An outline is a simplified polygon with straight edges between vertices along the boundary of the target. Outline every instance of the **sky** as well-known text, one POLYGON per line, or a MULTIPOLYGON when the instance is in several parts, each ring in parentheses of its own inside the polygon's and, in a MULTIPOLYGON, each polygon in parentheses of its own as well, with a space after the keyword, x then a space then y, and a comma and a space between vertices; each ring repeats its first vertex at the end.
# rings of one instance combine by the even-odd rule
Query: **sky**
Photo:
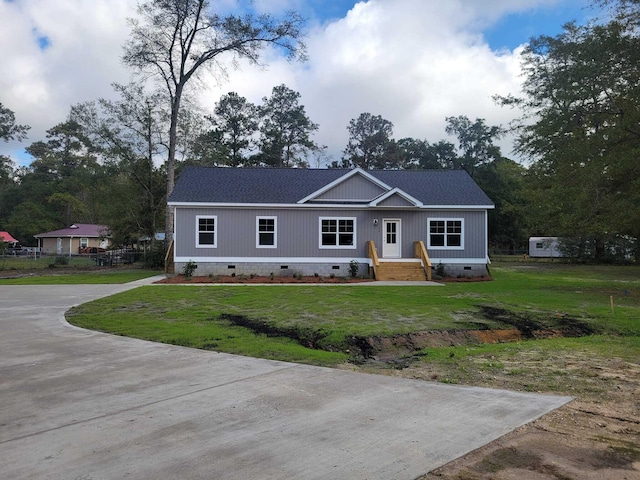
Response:
MULTIPOLYGON (((518 94, 522 80, 519 55, 530 37, 542 34, 555 35, 571 19, 583 23, 593 15, 586 0, 299 0, 254 0, 251 9, 277 16, 294 8, 307 19, 307 63, 289 62, 274 50, 264 51, 262 68, 240 62, 238 69, 229 69, 226 80, 205 76, 195 96, 205 112, 211 111, 221 96, 233 90, 257 105, 278 85, 284 84, 301 94, 300 101, 312 121, 320 125, 313 139, 325 148, 325 157, 315 160, 314 168, 340 158, 348 140, 347 124, 365 111, 393 122, 395 139, 409 137, 436 142, 446 138, 445 117, 463 115, 472 119, 483 118, 488 125, 507 125, 518 113, 495 105, 492 95, 518 94)), ((137 0, 0 0, 0 103, 15 112, 17 123, 32 126, 26 141, 0 142, 0 154, 8 155, 20 166, 31 162, 23 149, 34 141, 45 140, 46 131, 67 118, 71 105, 100 98, 116 99, 111 83, 128 83, 131 73, 121 64, 122 48, 129 35, 127 19, 135 16, 137 0)), ((247 12, 248 0, 211 0, 221 13, 247 12)), ((504 156, 512 156, 512 139, 506 138, 500 144, 504 156)))

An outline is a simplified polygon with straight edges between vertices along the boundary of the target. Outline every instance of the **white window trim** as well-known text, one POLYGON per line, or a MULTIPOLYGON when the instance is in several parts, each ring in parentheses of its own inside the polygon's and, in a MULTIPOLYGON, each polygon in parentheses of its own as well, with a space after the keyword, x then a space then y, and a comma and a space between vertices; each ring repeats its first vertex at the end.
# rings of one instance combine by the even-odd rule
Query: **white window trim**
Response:
MULTIPOLYGON (((339 249, 343 250, 350 249, 356 249, 357 243, 357 217, 319 217, 319 221, 318 240, 319 249, 339 249), (323 220, 335 220, 339 223, 340 220, 349 220, 353 221, 353 245, 348 246, 338 245, 322 245, 322 224, 323 220)), ((339 232, 336 232, 336 242, 339 238, 339 232)))
POLYGON ((89 241, 88 237, 81 237, 79 241, 80 248, 87 248, 89 245, 89 241))
POLYGON ((195 230, 196 248, 217 248, 217 236, 219 228, 218 220, 216 215, 196 215, 195 230), (214 241, 213 245, 209 244, 199 244, 199 232, 200 234, 199 225, 199 219, 214 219, 214 223, 215 227, 214 232, 214 241))
POLYGON ((261 249, 273 249, 277 248, 277 235, 278 229, 277 220, 277 216, 256 216, 256 248, 261 249), (260 240, 259 221, 262 219, 267 219, 274 220, 274 245, 260 245, 260 240))
POLYGON ((427 218, 427 248, 433 250, 465 250, 465 225, 464 218, 448 218, 434 217, 432 218, 427 218), (445 244, 446 242, 446 221, 457 221, 461 222, 461 246, 431 246, 431 221, 445 221, 445 244))

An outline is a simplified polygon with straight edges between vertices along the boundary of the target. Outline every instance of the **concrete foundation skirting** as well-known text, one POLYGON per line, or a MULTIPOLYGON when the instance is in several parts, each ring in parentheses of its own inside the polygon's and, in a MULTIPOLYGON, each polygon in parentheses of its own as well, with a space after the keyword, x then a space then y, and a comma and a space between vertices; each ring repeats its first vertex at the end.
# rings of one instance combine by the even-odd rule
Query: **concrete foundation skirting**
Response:
MULTIPOLYGON (((487 265, 483 264, 443 264, 446 276, 452 277, 456 277, 460 276, 465 277, 477 277, 485 275, 488 275, 487 265)), ((438 266, 433 264, 434 272, 438 266)))
MULTIPOLYGON (((257 263, 253 262, 247 263, 205 263, 194 260, 198 266, 194 274, 197 276, 211 276, 243 275, 269 276, 273 274, 275 276, 292 276, 300 274, 304 276, 312 276, 316 275, 324 277, 329 277, 333 275, 337 277, 345 277, 350 276, 350 263, 294 263, 290 262, 284 263, 257 263)), ((358 276, 368 276, 368 264, 358 263, 358 276)), ((176 261, 175 268, 176 275, 182 273, 185 263, 176 261)))
MULTIPOLYGON (((209 276, 245 275, 268 276, 292 276, 300 274, 304 276, 312 276, 316 275, 326 277, 333 275, 337 277, 345 277, 350 276, 350 265, 349 261, 338 263, 304 263, 288 262, 284 263, 262 262, 247 262, 221 263, 199 262, 195 258, 194 262, 199 265, 193 274, 197 276, 209 276)), ((445 275, 451 277, 475 277, 488 275, 487 266, 483 264, 443 264, 445 275)), ((368 265, 364 263, 359 263, 357 276, 362 277, 370 276, 368 265)), ((181 274, 184 268, 185 262, 175 262, 175 274, 181 274)), ((433 264, 434 273, 438 272, 438 265, 433 264)))

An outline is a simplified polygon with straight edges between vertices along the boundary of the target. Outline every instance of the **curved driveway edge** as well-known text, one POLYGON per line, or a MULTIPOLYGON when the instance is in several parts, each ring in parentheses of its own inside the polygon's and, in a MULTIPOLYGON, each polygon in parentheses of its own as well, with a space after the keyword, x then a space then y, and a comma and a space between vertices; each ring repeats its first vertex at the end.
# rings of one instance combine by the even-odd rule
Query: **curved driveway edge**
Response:
POLYGON ((93 332, 69 326, 63 316, 70 306, 149 283, 150 279, 125 285, 0 286, 0 463, 4 479, 38 478, 65 479, 166 478, 197 479, 412 479, 480 447, 568 402, 570 398, 457 386, 358 373, 190 349, 93 332))

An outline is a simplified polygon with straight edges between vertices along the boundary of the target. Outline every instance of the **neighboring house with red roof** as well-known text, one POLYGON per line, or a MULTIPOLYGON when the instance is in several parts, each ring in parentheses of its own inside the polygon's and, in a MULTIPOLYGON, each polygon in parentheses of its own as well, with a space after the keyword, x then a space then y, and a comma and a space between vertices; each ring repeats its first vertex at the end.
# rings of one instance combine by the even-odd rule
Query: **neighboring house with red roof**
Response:
POLYGON ((47 254, 67 254, 65 255, 79 254, 83 249, 92 247, 105 249, 109 246, 108 227, 104 225, 86 224, 76 223, 67 228, 38 234, 33 236, 38 239, 40 252, 47 254))
POLYGON ((0 231, 0 242, 3 242, 17 244, 18 240, 13 237, 8 232, 4 231, 0 231))

